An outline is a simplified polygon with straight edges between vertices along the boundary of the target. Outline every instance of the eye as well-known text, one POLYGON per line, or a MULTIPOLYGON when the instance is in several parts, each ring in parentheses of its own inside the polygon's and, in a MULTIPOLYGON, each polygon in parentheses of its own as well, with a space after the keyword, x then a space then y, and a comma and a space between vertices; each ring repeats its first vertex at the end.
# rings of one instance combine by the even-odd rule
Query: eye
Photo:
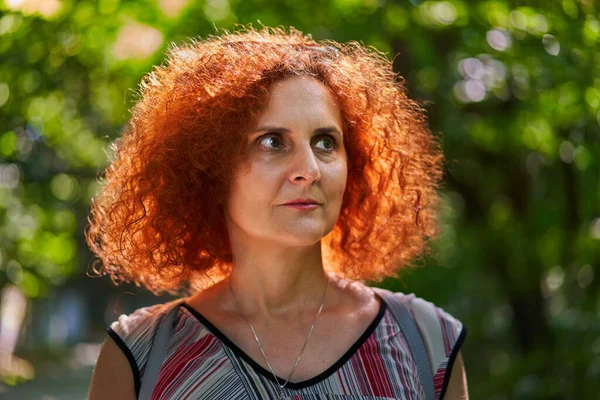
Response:
POLYGON ((329 152, 335 149, 337 143, 335 139, 330 135, 326 135, 321 137, 321 139, 316 143, 320 143, 323 142, 325 146, 324 146, 323 150, 329 152))
POLYGON ((258 139, 258 143, 263 147, 268 149, 272 149, 277 148, 281 145, 281 139, 278 134, 274 133, 270 133, 265 135, 258 139), (271 146, 276 146, 274 147, 269 147, 271 146))

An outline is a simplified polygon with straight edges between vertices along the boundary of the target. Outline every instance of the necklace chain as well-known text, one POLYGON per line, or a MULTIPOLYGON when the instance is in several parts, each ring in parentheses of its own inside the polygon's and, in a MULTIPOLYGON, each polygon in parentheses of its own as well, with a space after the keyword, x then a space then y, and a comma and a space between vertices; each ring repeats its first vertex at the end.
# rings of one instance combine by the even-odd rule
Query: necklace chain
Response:
MULTIPOLYGON (((291 378, 294 373, 316 324, 316 322, 324 306, 328 286, 329 280, 328 277, 323 295, 321 304, 312 324, 303 346, 287 379, 283 385, 281 385, 270 364, 266 356, 262 346, 253 326, 243 314, 239 312, 242 317, 250 327, 262 355, 280 390, 280 399, 283 399, 283 390, 291 378)), ((229 277, 229 287, 237 308, 240 309, 237 299, 231 285, 231 280, 229 277)))

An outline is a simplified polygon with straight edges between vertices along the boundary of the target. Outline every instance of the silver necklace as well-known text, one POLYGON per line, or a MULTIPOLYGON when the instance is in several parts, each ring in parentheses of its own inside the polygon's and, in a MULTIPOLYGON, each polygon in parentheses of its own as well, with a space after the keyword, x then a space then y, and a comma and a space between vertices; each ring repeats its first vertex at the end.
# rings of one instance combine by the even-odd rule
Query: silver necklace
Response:
MULTIPOLYGON (((280 399, 284 399, 284 395, 283 390, 291 378, 294 373, 315 326, 317 320, 324 306, 329 281, 328 277, 326 283, 321 304, 317 313, 298 357, 285 383, 281 385, 270 364, 267 358, 253 326, 240 311, 240 314, 250 327, 262 355, 280 390, 280 399)), ((231 280, 229 277, 229 287, 237 308, 240 309, 237 299, 231 285, 231 280)))

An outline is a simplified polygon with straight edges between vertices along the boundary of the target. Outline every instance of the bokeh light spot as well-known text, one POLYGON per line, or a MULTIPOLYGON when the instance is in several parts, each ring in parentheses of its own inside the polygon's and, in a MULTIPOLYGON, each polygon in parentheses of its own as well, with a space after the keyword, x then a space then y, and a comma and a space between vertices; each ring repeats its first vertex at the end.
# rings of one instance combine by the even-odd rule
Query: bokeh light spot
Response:
POLYGON ((10 92, 8 84, 4 83, 0 83, 0 107, 7 103, 8 100, 10 95, 10 92))
POLYGON ((143 59, 153 54, 163 43, 163 36, 161 32, 154 28, 134 22, 130 22, 121 28, 112 50, 115 58, 119 60, 130 59, 143 59))
POLYGON ((552 35, 548 34, 545 34, 542 39, 542 41, 544 48, 548 54, 553 55, 555 56, 559 54, 560 50, 560 44, 556 38, 552 35))
POLYGON ((78 192, 78 184, 75 178, 63 173, 55 175, 51 181, 51 189, 54 196, 60 200, 68 201, 69 200, 73 200, 76 196, 78 192))
POLYGON ((512 43, 511 38, 507 30, 497 28, 491 30, 486 33, 486 39, 488 44, 494 49, 500 51, 504 51, 511 47, 512 43))

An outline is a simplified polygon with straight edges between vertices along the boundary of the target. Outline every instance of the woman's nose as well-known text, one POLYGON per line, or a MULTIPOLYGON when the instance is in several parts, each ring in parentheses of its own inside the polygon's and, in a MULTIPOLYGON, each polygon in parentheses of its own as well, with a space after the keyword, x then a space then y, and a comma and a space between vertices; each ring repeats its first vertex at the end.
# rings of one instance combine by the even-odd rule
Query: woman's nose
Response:
POLYGON ((321 178, 321 172, 318 159, 314 153, 314 151, 310 144, 295 147, 292 157, 292 163, 290 173, 290 181, 295 182, 305 180, 311 183, 315 181, 319 181, 321 178))

